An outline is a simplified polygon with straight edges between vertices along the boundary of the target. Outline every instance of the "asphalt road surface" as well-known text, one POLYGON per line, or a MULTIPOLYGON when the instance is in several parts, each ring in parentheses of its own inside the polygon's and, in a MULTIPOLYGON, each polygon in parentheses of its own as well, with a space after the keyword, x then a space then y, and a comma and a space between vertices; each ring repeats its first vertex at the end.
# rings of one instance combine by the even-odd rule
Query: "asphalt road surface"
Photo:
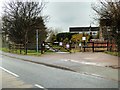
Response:
POLYGON ((9 73, 13 75, 17 78, 25 82, 26 83, 28 83, 33 86, 37 88, 118 88, 118 82, 116 81, 106 79, 82 74, 70 71, 63 70, 50 67, 45 66, 40 64, 36 64, 31 62, 23 61, 18 59, 12 58, 6 56, 2 56, 2 65, 0 67, 4 70, 8 70, 9 73))

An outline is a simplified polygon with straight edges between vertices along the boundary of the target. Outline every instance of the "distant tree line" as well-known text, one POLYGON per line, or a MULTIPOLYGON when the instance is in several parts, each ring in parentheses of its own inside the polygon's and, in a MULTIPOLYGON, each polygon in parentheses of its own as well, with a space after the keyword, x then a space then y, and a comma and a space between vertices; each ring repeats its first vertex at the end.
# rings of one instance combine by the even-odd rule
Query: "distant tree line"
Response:
POLYGON ((98 31, 97 35, 92 35, 92 32, 91 34, 85 33, 75 33, 66 32, 62 33, 59 33, 55 35, 53 33, 52 39, 51 37, 51 42, 66 42, 67 43, 71 41, 72 42, 82 42, 82 37, 85 36, 86 37, 86 41, 90 41, 92 39, 98 39, 99 37, 99 33, 98 31))

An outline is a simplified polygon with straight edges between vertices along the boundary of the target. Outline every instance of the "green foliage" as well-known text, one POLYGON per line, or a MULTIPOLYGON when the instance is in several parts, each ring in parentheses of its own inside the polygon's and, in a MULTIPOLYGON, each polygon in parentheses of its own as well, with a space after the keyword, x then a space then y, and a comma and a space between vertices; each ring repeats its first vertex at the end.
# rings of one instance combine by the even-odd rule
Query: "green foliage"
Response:
POLYGON ((85 36, 86 38, 86 42, 88 42, 90 38, 90 35, 84 33, 84 36, 81 32, 81 34, 76 34, 72 35, 71 41, 72 40, 74 42, 82 42, 82 37, 85 36))
POLYGON ((71 41, 72 40, 74 42, 78 41, 82 41, 83 34, 76 34, 72 35, 71 41))
POLYGON ((56 35, 53 34, 51 40, 52 44, 54 42, 56 42, 56 35))
POLYGON ((72 36, 73 35, 77 33, 58 33, 56 37, 57 41, 60 42, 67 38, 68 38, 68 41, 71 40, 72 36))
POLYGON ((67 38, 66 37, 63 41, 63 43, 69 43, 69 39, 67 38))

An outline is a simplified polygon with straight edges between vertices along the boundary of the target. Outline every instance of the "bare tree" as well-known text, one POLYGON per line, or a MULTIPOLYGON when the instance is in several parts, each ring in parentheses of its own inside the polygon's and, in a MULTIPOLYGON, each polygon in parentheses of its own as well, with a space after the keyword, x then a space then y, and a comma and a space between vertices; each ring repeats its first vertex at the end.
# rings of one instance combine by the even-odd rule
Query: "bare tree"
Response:
POLYGON ((44 16, 41 16, 42 11, 45 6, 45 3, 44 2, 38 3, 40 2, 23 2, 19 1, 15 2, 13 1, 11 2, 6 4, 4 9, 3 22, 3 30, 8 34, 11 41, 18 44, 18 43, 23 44, 24 44, 24 46, 27 54, 27 46, 28 42, 32 42, 35 41, 35 37, 36 29, 40 30, 39 31, 39 33, 43 41, 46 37, 47 33, 45 23, 45 18, 42 17, 44 16))
MULTIPOLYGON (((110 38, 111 36, 114 40, 115 38, 116 43, 118 46, 118 51, 120 49, 119 45, 120 47, 120 36, 119 38, 120 32, 120 0, 115 1, 117 0, 100 0, 100 2, 99 6, 97 5, 95 5, 92 7, 93 9, 97 14, 98 15, 97 20, 98 20, 101 27, 108 26, 109 26, 112 34, 110 34, 110 38)), ((104 30, 106 30, 105 28, 104 30)))

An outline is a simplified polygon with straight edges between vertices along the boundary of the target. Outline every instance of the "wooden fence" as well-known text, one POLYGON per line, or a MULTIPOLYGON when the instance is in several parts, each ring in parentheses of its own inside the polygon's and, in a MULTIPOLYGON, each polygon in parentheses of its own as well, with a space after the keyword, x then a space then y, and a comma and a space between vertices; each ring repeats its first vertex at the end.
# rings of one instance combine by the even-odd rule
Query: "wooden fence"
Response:
POLYGON ((83 48, 82 46, 84 53, 86 50, 87 49, 92 49, 93 52, 98 51, 113 51, 115 49, 112 49, 117 47, 115 47, 116 45, 115 44, 107 42, 86 42, 88 43, 83 43, 83 48))

